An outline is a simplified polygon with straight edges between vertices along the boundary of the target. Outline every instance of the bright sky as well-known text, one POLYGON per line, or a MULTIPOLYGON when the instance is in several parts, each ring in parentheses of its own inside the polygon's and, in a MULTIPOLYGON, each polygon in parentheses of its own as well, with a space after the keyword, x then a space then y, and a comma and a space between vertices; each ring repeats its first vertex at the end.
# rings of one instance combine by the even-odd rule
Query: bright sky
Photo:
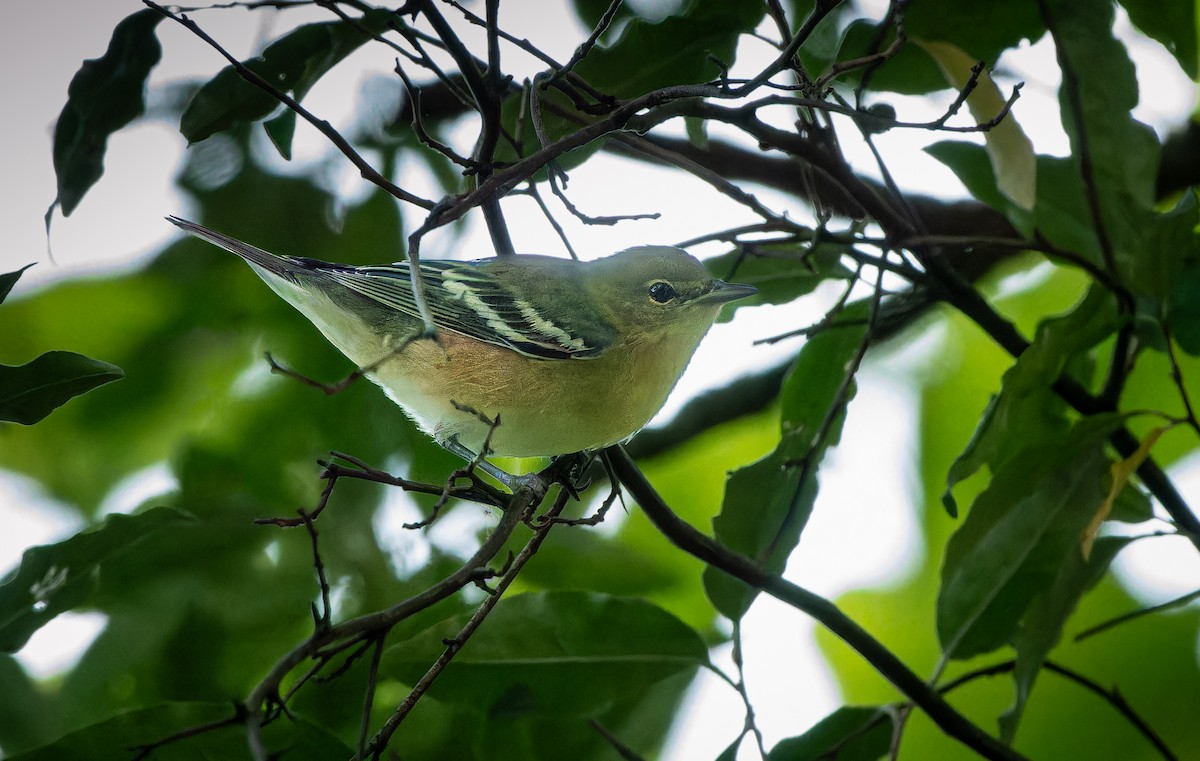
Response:
MULTIPOLYGON (((68 0, 56 3, 23 3, 6 14, 0 37, 0 98, 10 115, 1 125, 0 163, 6 170, 0 214, 6 238, 0 249, 0 272, 39 261, 20 283, 18 293, 59 279, 131 266, 146 259, 179 233, 161 218, 190 211, 171 183, 185 145, 172 124, 142 123, 110 141, 105 176, 70 219, 56 218, 51 232, 56 264, 48 263, 42 216, 55 194, 50 155, 50 130, 65 98, 67 85, 82 59, 101 55, 114 24, 141 5, 135 2, 68 0)), ((914 450, 915 402, 905 383, 906 370, 921 359, 911 352, 883 369, 869 362, 840 447, 823 469, 821 497, 801 548, 788 567, 788 577, 826 596, 901 576, 918 533, 913 522, 914 464, 902 453, 914 450), (855 462, 872 462, 873 478, 856 478, 855 462)), ((662 220, 586 229, 560 214, 576 247, 597 255, 640 243, 670 243, 735 223, 730 206, 706 188, 670 181, 626 181, 632 165, 612 160, 592 163, 572 173, 571 198, 581 208, 593 215, 661 211, 662 220)), ((813 623, 791 610, 766 600, 754 607, 745 624, 748 686, 768 743, 800 732, 839 704, 836 687, 812 643, 813 623), (797 683, 810 686, 801 696, 795 692, 797 683)), ((27 481, 0 472, 0 573, 18 562, 23 547, 60 539, 79 527, 68 506, 54 506, 27 481)), ((750 341, 778 331, 780 313, 757 310, 731 326, 718 327, 702 349, 666 414, 690 394, 796 348, 754 349, 750 341)), ((720 681, 702 676, 693 690, 694 707, 675 731, 667 759, 709 757, 740 730, 740 699, 720 681)), ((1195 586, 1200 567, 1193 551, 1137 544, 1120 562, 1121 574, 1150 599, 1163 600, 1195 586)), ((1144 93, 1139 116, 1154 125, 1178 124, 1196 101, 1194 89, 1156 45, 1138 49, 1141 79, 1155 88, 1144 93)), ((1040 150, 1061 154, 1066 148, 1053 99, 1055 82, 1038 82, 1052 53, 1042 46, 1023 55, 1018 75, 1030 79, 1015 113, 1040 150)), ((18 656, 35 674, 48 675, 68 666, 105 623, 97 614, 68 614, 40 632, 18 656)), ((324 79, 305 104, 336 124, 345 122, 368 72, 387 75, 391 56, 370 46, 324 79)), ((514 3, 505 7, 505 28, 536 41, 559 60, 568 58, 578 34, 564 3, 514 3)), ((890 132, 880 143, 905 185, 926 192, 961 192, 953 175, 919 151, 924 136, 890 132)), ((210 74, 222 63, 211 49, 171 22, 159 26, 165 52, 154 83, 210 74)), ((271 13, 234 11, 197 14, 205 28, 237 55, 250 53, 258 40, 272 36, 271 13)), ((519 251, 560 253, 558 238, 521 203, 507 205, 519 251)), ((112 510, 127 509, 170 482, 160 467, 129 481, 129 490, 113 498, 112 510)), ((296 164, 303 166, 329 150, 322 137, 301 125, 296 132, 296 164)), ((801 325, 822 311, 814 302, 786 314, 786 325, 801 325)), ((472 257, 487 255, 487 238, 476 224, 466 240, 472 257)), ((365 188, 349 166, 340 184, 351 197, 365 188)), ((912 100, 893 100, 902 116, 928 119, 912 100)), ((764 45, 750 42, 741 53, 743 61, 768 53, 764 45)), ((1200 479, 1188 477, 1179 485, 1198 502, 1200 479)), ((445 240, 431 239, 429 255, 450 255, 445 240)), ((785 210, 782 199, 761 193, 768 206, 785 210)), ((23 362, 31 358, 0 357, 0 361, 23 362)))

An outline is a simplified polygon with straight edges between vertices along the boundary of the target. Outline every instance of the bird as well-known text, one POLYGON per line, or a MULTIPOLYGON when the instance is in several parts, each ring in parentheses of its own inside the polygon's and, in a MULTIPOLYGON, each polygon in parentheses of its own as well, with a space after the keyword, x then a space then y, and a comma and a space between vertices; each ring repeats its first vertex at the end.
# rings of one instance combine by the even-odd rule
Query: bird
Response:
POLYGON ((271 289, 310 320, 330 342, 388 394, 422 430, 461 457, 551 457, 601 449, 629 438, 658 413, 724 304, 757 293, 753 286, 725 282, 712 276, 700 261, 681 249, 667 246, 637 246, 590 262, 528 253, 474 260, 419 260, 426 319, 414 288, 410 262, 356 267, 295 256, 277 255, 185 219, 169 215, 168 220, 190 234, 243 258, 271 289))

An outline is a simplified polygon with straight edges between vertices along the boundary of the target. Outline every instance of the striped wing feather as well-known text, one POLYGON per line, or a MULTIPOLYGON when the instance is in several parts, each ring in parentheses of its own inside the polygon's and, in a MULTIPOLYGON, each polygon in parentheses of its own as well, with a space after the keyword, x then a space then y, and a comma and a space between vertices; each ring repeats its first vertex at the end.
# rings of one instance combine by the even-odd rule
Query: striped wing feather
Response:
MULTIPOLYGON (((426 291, 431 318, 438 328, 448 330, 540 359, 582 359, 597 356, 611 343, 611 328, 605 324, 600 330, 584 331, 565 327, 542 315, 536 307, 506 288, 480 266, 462 262, 421 262, 420 269, 427 286, 426 291)), ((383 305, 418 318, 419 312, 413 295, 408 262, 383 266, 331 268, 324 273, 336 282, 383 305)))

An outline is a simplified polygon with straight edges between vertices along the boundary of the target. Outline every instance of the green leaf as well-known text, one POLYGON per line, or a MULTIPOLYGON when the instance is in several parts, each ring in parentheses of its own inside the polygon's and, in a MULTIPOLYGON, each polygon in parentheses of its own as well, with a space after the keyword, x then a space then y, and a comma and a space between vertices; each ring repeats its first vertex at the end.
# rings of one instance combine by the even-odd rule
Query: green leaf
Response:
POLYGON ((731 0, 717 3, 700 0, 689 0, 680 11, 655 24, 638 17, 630 21, 611 45, 594 48, 576 68, 576 72, 601 91, 620 98, 637 96, 665 86, 701 83, 715 78, 722 72, 718 62, 733 65, 738 41, 741 35, 752 32, 764 15, 766 5, 752 0, 731 0))
POLYGON ((715 761, 736 761, 738 754, 744 735, 740 735, 716 757, 715 761))
MULTIPOLYGON (((1094 188, 1099 201, 1101 220, 1087 218, 1092 226, 1102 222, 1119 269, 1126 270, 1135 266, 1141 247, 1140 240, 1152 214, 1160 147, 1152 130, 1129 115, 1139 99, 1136 73, 1125 46, 1113 36, 1113 4, 1108 0, 1048 0, 1048 11, 1056 26, 1060 60, 1068 59, 1077 88, 1078 111, 1083 123, 1078 123, 1069 77, 1065 77, 1059 95, 1063 124, 1070 140, 1073 158, 1083 156, 1086 149, 1092 167, 1094 188)), ((1086 179, 1081 172, 1076 176, 1076 194, 1083 194, 1086 179)), ((1111 268, 1108 263, 1097 258, 1096 263, 1111 268)))
MULTIPOLYGON (((825 329, 806 342, 782 387, 781 439, 773 453, 728 475, 721 512, 713 520, 714 536, 726 547, 753 559, 768 572, 781 573, 805 526, 817 494, 817 471, 826 451, 839 440, 846 407, 855 392, 853 380, 839 399, 845 369, 859 350, 866 332, 865 324, 825 329), (832 424, 822 441, 817 438, 828 417, 832 424)), ((719 612, 735 621, 743 616, 757 595, 757 590, 709 566, 703 576, 706 592, 719 612)), ((869 305, 860 302, 843 311, 842 320, 862 319, 869 305)))
MULTIPOLYGON (((571 0, 571 6, 576 16, 582 25, 590 31, 595 28, 610 5, 610 0, 571 0)), ((636 14, 635 10, 628 4, 623 3, 617 10, 614 19, 614 26, 636 14)), ((613 31, 612 25, 605 33, 611 35, 613 31)))
POLYGON ((1038 162, 1038 200, 1033 213, 1035 229, 1059 248, 1077 253, 1092 263, 1099 266, 1103 259, 1090 208, 1082 190, 1079 160, 1074 155, 1066 158, 1040 156, 1038 162))
POLYGON ((1130 265, 1130 277, 1133 286, 1156 301, 1166 299, 1178 281, 1185 268, 1200 264, 1200 237, 1197 233, 1197 228, 1200 224, 1200 206, 1197 202, 1194 190, 1184 192, 1174 207, 1169 211, 1156 215, 1144 233, 1141 252, 1130 265))
MULTIPOLYGON (((850 280, 855 273, 842 264, 840 247, 827 244, 806 245, 776 244, 755 246, 753 254, 736 250, 705 261, 706 266, 718 277, 728 281, 751 285, 758 287, 758 293, 738 301, 736 307, 790 303, 797 298, 810 293, 827 280, 850 280)), ((734 309, 722 311, 721 321, 731 320, 734 309)))
POLYGON ((53 159, 57 180, 57 202, 65 216, 69 216, 87 192, 103 174, 103 164, 108 137, 142 114, 145 106, 144 95, 147 78, 161 56, 161 48, 153 32, 163 16, 153 9, 145 9, 126 17, 115 28, 107 50, 102 57, 85 61, 69 84, 67 101, 54 128, 53 159))
MULTIPOLYGON (((709 82, 720 76, 724 65, 733 65, 740 37, 753 31, 765 14, 765 5, 755 0, 728 0, 724 2, 708 2, 704 0, 684 0, 679 10, 656 22, 635 15, 622 26, 614 24, 604 38, 615 37, 610 43, 595 46, 573 70, 599 91, 620 98, 633 98, 664 87, 709 82)), ((577 112, 569 99, 554 88, 541 92, 541 99, 548 104, 543 108, 542 127, 549 140, 557 140, 580 129, 579 120, 590 121, 594 116, 577 112), (555 110, 564 110, 575 115, 572 119, 557 114, 555 110)), ((518 115, 528 116, 524 91, 518 91, 507 98, 502 108, 502 121, 512 134, 525 134, 525 149, 532 150, 538 145, 534 130, 528 125, 518 126, 518 115)), ((559 158, 557 162, 562 168, 571 169, 599 149, 601 141, 594 142, 559 158)), ((512 148, 502 144, 497 151, 497 160, 511 160, 517 157, 512 148)), ((577 12, 591 16, 590 8, 580 7, 577 12)))
POLYGON ((1197 58, 1197 28, 1196 3, 1188 0, 1119 0, 1128 13, 1132 23, 1149 36, 1161 43, 1175 58, 1184 71, 1193 81, 1198 77, 1197 58))
POLYGON ((0 365, 0 421, 9 421, 27 425, 35 424, 72 398, 105 384, 124 377, 123 371, 114 365, 71 352, 51 351, 22 366, 0 365))
POLYGON ((290 161, 292 157, 292 145, 296 123, 296 112, 289 109, 277 116, 264 122, 263 126, 270 140, 282 158, 290 161))
POLYGON ((155 508, 136 515, 113 514, 107 517, 103 523, 56 544, 33 547, 24 552, 20 566, 0 583, 0 652, 14 652, 20 649, 34 632, 59 614, 84 604, 90 598, 104 563, 152 533, 166 526, 178 524, 190 518, 188 514, 169 508, 155 508))
MULTIPOLYGON (((12 757, 9 761, 60 761, 64 759, 88 759, 92 761, 127 761, 135 756, 135 748, 160 741, 176 732, 230 717, 233 709, 227 704, 175 702, 130 711, 69 734, 48 745, 27 753, 12 757)), ((290 717, 287 721, 270 723, 263 729, 262 737, 267 757, 281 761, 343 761, 353 755, 353 751, 327 731, 301 718, 290 717)), ((168 743, 154 750, 152 757, 155 761, 195 761, 199 759, 235 759, 250 758, 245 727, 240 721, 229 725, 168 743)))
POLYGON ((1016 652, 1016 666, 1013 672, 1016 689, 1016 702, 1000 717, 1001 737, 1004 742, 1011 744, 1034 682, 1051 650, 1058 644, 1065 624, 1086 592, 1096 585, 1107 571, 1117 553, 1134 540, 1129 537, 1105 537, 1096 541, 1087 559, 1079 552, 1067 553, 1053 581, 1037 597, 1027 611, 1012 642, 1016 652))
MULTIPOLYGON (((502 600, 430 689, 430 695, 440 700, 470 705, 491 717, 509 720, 523 716, 585 716, 623 700, 632 700, 654 684, 670 676, 692 670, 707 663, 707 648, 698 634, 669 613, 645 601, 574 591, 531 592, 502 600)), ((387 650, 382 671, 409 684, 415 683, 446 647, 443 640, 456 636, 467 616, 446 620, 387 650)))
POLYGON ((1110 520, 1126 523, 1139 523, 1153 519, 1153 507, 1149 497, 1144 491, 1132 484, 1128 484, 1118 495, 1113 504, 1110 520))
MULTIPOLYGON (((1045 32, 1035 3, 963 3, 956 0, 923 0, 906 6, 904 12, 904 30, 909 40, 950 41, 975 60, 996 61, 1005 50, 1018 47, 1022 42, 1035 40, 1045 32)), ((925 93, 945 88, 946 82, 931 58, 916 45, 906 44, 880 66, 866 69, 871 72, 870 84, 872 88, 910 94, 925 93)), ((859 19, 846 28, 838 56, 843 61, 884 51, 894 40, 894 28, 885 30, 878 23, 859 19)), ((865 70, 860 68, 843 74, 838 81, 848 84, 858 83, 865 70)))
POLYGON ((1172 285, 1167 301, 1165 318, 1174 339, 1183 350, 1193 356, 1200 356, 1200 261, 1196 261, 1181 272, 1172 285))
MULTIPOLYGON (((393 13, 384 9, 372 9, 350 24, 340 20, 307 24, 297 28, 268 46, 259 57, 243 62, 245 66, 283 93, 291 93, 296 100, 302 100, 312 86, 335 65, 370 39, 367 32, 382 32, 393 13)), ((267 116, 279 106, 279 102, 267 92, 244 80, 232 65, 224 68, 197 91, 181 117, 180 131, 192 144, 240 123, 252 122, 267 116)), ((271 132, 273 141, 279 136, 271 132)))
POLYGON ((0 303, 3 303, 23 273, 28 269, 34 265, 34 262, 23 267, 18 270, 0 275, 0 303))
POLYGON ((1052 440, 1067 427, 1066 406, 1052 391, 1052 387, 1074 358, 1090 350, 1101 341, 1115 332, 1120 324, 1114 298, 1101 288, 1093 287, 1072 312, 1043 321, 1032 344, 1003 376, 999 394, 991 400, 968 445, 950 467, 942 500, 950 515, 957 515, 957 505, 953 495, 953 487, 987 465, 995 472, 1017 453, 1052 440))
MULTIPOLYGON (((1009 112, 1000 123, 984 133, 985 146, 996 180, 996 188, 1020 209, 1030 211, 1035 205, 1037 180, 1036 159, 1032 144, 1021 128, 1013 114, 1009 112)), ((968 85, 977 61, 952 43, 940 41, 918 41, 919 46, 936 61, 950 84, 960 91, 968 85)), ((967 105, 976 123, 984 123, 994 118, 1004 110, 1006 100, 986 69, 975 79, 976 85, 967 98, 967 105)))
POLYGON ((845 706, 826 717, 802 735, 782 740, 772 748, 767 757, 767 761, 875 761, 888 753, 894 730, 893 714, 883 707, 845 706))
MULTIPOLYGON (((999 190, 992 154, 981 145, 948 139, 925 147, 925 152, 952 170, 975 199, 1004 214, 1014 228, 1027 237, 1032 235, 1034 228, 1034 217, 1030 211, 1020 207, 1007 195, 999 190)), ((1037 170, 1036 165, 1033 171, 1036 189, 1037 170)), ((1034 207, 1041 203, 1039 199, 1034 207)))
POLYGON ((57 718, 52 702, 39 688, 13 656, 0 653, 0 695, 4 696, 0 701, 0 745, 8 755, 46 743, 59 734, 57 718))
POLYGON ((1081 554, 1082 532, 1107 495, 1110 463, 1104 452, 1108 435, 1123 423, 1123 416, 1105 415, 1084 419, 1066 434, 1026 447, 996 470, 990 484, 975 501, 965 521, 949 541, 942 570, 942 584, 937 605, 937 628, 944 655, 958 660, 998 649, 1013 636, 1027 608, 1056 578, 1072 553, 1081 554))

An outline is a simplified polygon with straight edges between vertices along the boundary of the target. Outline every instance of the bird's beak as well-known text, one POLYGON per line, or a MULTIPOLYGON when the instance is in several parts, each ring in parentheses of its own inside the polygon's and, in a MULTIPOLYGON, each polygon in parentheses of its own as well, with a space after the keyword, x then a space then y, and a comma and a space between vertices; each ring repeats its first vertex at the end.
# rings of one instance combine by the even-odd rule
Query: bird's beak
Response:
POLYGON ((748 285, 733 283, 729 283, 716 279, 711 290, 698 298, 697 302, 710 303, 724 303, 750 296, 758 292, 757 288, 748 285))

